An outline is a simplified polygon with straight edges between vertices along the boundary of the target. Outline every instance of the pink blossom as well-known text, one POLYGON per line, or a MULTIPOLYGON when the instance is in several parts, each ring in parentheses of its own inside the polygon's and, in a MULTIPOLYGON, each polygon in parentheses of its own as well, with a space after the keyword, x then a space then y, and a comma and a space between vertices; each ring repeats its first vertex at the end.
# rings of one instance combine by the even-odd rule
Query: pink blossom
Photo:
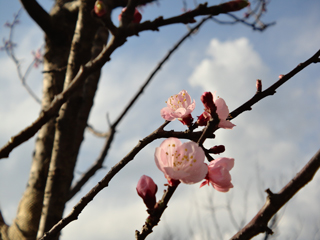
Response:
POLYGON ((182 90, 177 94, 173 96, 170 97, 166 103, 167 103, 167 107, 163 108, 161 111, 161 115, 165 120, 172 121, 176 119, 176 118, 180 120, 181 120, 189 116, 194 109, 195 107, 195 101, 191 102, 191 98, 189 94, 188 94, 186 90, 182 90))
POLYGON ((212 112, 216 112, 220 120, 218 127, 228 129, 232 129, 235 125, 230 122, 230 121, 226 120, 229 115, 229 111, 228 107, 225 102, 222 98, 216 97, 216 92, 213 93, 209 92, 205 92, 201 97, 201 101, 202 101, 205 108, 205 110, 198 118, 197 122, 199 126, 205 126, 210 119, 211 117, 212 112))
POLYGON ((201 183, 200 187, 202 187, 207 184, 211 183, 211 184, 217 191, 224 192, 228 192, 230 188, 233 188, 233 184, 231 182, 231 176, 229 172, 233 167, 234 165, 234 160, 235 159, 231 158, 222 157, 214 160, 209 163, 208 168, 208 173, 206 177, 205 176, 205 181, 201 183))
POLYGON ((198 182, 205 178, 208 171, 208 167, 204 162, 205 156, 204 151, 194 142, 187 142, 182 144, 180 140, 176 138, 168 138, 161 143, 160 147, 157 147, 155 153, 155 161, 157 166, 164 174, 168 181, 171 186, 177 182, 176 180, 188 184, 193 184, 198 182))
POLYGON ((145 175, 143 175, 139 180, 136 189, 138 194, 143 200, 148 209, 153 209, 156 203, 156 197, 155 195, 157 191, 157 186, 151 178, 145 175))
POLYGON ((218 127, 226 129, 232 129, 235 125, 229 121, 227 120, 226 120, 229 115, 229 111, 228 107, 225 102, 224 99, 217 97, 216 96, 216 92, 214 92, 213 95, 213 99, 217 109, 216 112, 217 113, 220 120, 218 127))

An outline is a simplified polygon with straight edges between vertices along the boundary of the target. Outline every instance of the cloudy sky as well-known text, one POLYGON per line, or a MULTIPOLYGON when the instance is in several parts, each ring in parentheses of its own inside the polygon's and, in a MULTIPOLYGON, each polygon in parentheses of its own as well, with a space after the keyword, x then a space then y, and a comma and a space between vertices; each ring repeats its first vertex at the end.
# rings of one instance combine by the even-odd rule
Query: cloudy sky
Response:
MULTIPOLYGON (((261 33, 242 25, 220 25, 212 21, 205 24, 198 33, 187 40, 165 65, 119 127, 117 136, 105 164, 106 168, 99 171, 77 195, 67 204, 66 215, 73 205, 103 177, 112 166, 137 144, 138 140, 149 134, 164 122, 159 113, 168 98, 185 88, 196 102, 195 116, 200 115, 203 109, 199 98, 204 91, 214 91, 225 100, 232 111, 255 94, 255 81, 260 78, 264 89, 277 81, 279 74, 285 74, 314 54, 320 47, 320 1, 283 0, 270 2, 266 15, 261 19, 267 22, 277 21, 275 25, 261 33)), ((227 239, 237 232, 237 226, 249 221, 262 206, 266 195, 263 191, 268 188, 275 192, 280 190, 307 162, 319 150, 320 134, 320 64, 310 66, 277 90, 276 94, 254 105, 252 111, 243 113, 232 122, 237 125, 233 130, 219 130, 214 140, 206 142, 206 146, 224 144, 227 151, 220 156, 235 157, 235 167, 231 171, 234 187, 229 193, 219 193, 211 187, 199 188, 199 183, 191 186, 181 184, 171 200, 159 226, 155 227, 150 239, 160 239, 172 234, 183 239, 188 235, 188 239, 227 239), (233 224, 226 207, 229 202, 237 224, 233 224), (220 225, 219 231, 215 225, 215 219, 220 225)), ((72 223, 63 230, 61 239, 87 239, 106 240, 134 239, 134 230, 140 230, 147 215, 143 202, 136 194, 135 185, 142 174, 149 175, 158 185, 158 200, 161 196, 166 181, 162 173, 156 168, 153 157, 155 147, 159 146, 162 140, 158 140, 149 145, 110 182, 110 186, 99 194, 80 215, 78 220, 72 223)), ((112 61, 105 66, 89 122, 102 132, 107 130, 106 113, 114 120, 160 60, 188 29, 182 25, 164 27, 158 32, 146 32, 132 38, 112 55, 112 61)), ((28 125, 38 116, 40 108, 21 85, 14 65, 4 52, 0 52, 0 146, 4 145, 10 137, 28 125)), ((319 239, 320 219, 319 215, 320 179, 319 172, 311 182, 293 198, 279 214, 280 221, 275 236, 279 239, 319 239)), ((26 186, 34 142, 34 137, 12 152, 9 159, 0 160, 0 208, 8 224, 13 220, 19 200, 26 186)), ((43 44, 43 34, 23 11, 21 21, 15 30, 14 40, 18 45, 16 52, 17 57, 22 60, 22 69, 26 69, 32 58, 31 52, 43 44)), ((77 167, 77 178, 96 159, 104 142, 87 132, 77 167)), ((152 5, 143 9, 143 20, 153 19, 160 15, 168 17, 181 13, 182 1, 159 0, 159 5, 152 5)), ((20 7, 18 1, 0 1, 0 39, 8 37, 8 29, 2 26, 20 7)), ((34 69, 27 80, 36 94, 41 97, 41 69, 34 69)), ((184 130, 183 125, 176 121, 169 124, 165 129, 184 130)), ((46 9, 50 9, 51 1, 40 1, 46 9)), ((193 1, 188 0, 188 7, 193 8, 193 1)), ((115 20, 120 10, 114 13, 115 20)), ((209 1, 214 4, 220 1, 209 1)))

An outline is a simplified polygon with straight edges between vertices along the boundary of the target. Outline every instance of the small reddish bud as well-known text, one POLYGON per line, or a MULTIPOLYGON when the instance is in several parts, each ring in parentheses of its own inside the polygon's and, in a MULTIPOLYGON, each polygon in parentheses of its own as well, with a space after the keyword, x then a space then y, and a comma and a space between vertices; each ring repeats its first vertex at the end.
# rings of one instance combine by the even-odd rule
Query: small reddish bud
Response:
POLYGON ((285 75, 280 74, 279 76, 279 80, 280 79, 285 75))
POLYGON ((96 14, 96 15, 100 17, 106 14, 106 7, 104 3, 102 2, 104 1, 98 1, 100 0, 96 1, 94 7, 94 11, 96 14))
POLYGON ((156 203, 156 197, 155 195, 157 191, 157 186, 151 178, 145 175, 143 175, 139 180, 136 189, 138 194, 143 200, 148 209, 153 209, 156 203))
POLYGON ((213 96, 211 92, 204 92, 201 97, 202 98, 200 98, 204 106, 206 111, 210 113, 215 113, 216 111, 216 107, 213 100, 213 96))
POLYGON ((204 112, 199 116, 198 117, 197 124, 200 126, 206 126, 208 121, 210 120, 211 115, 207 112, 206 111, 204 112))
POLYGON ((209 153, 215 154, 219 154, 224 152, 225 150, 225 146, 223 145, 217 145, 209 149, 209 153))
POLYGON ((262 81, 258 79, 256 81, 256 87, 257 93, 258 93, 262 91, 262 81))
MULTIPOLYGON (((134 13, 132 22, 135 23, 140 23, 141 19, 142 21, 142 16, 140 12, 135 8, 135 12, 134 13)), ((122 14, 126 11, 126 8, 123 8, 121 13, 119 14, 118 19, 120 22, 122 18, 122 14)))

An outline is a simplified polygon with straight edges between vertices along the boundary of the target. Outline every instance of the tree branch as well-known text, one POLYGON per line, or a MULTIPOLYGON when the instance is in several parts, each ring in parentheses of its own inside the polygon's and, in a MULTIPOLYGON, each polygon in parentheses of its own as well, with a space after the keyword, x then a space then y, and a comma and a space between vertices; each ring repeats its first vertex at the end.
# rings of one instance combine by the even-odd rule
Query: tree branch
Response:
POLYGON ((298 172, 294 178, 276 194, 272 193, 270 189, 265 190, 268 194, 267 199, 264 205, 252 220, 242 229, 235 235, 230 239, 235 240, 245 240, 250 239, 260 233, 266 232, 272 234, 271 230, 267 224, 274 214, 285 204, 302 188, 309 182, 310 182, 320 167, 320 149, 312 158, 303 168, 300 172, 298 172))
POLYGON ((56 37, 58 33, 52 22, 51 16, 42 8, 36 0, 20 0, 21 3, 29 15, 37 24, 44 32, 49 38, 54 38, 56 37))
POLYGON ((256 103, 262 99, 268 96, 272 95, 276 93, 276 89, 293 77, 295 75, 311 64, 313 63, 317 63, 319 61, 317 61, 320 55, 320 50, 318 50, 313 56, 304 62, 299 64, 298 66, 291 71, 285 75, 284 75, 276 82, 268 88, 262 92, 258 92, 248 101, 230 113, 230 114, 227 120, 231 120, 235 118, 240 114, 245 111, 248 111, 252 109, 251 107, 256 103))

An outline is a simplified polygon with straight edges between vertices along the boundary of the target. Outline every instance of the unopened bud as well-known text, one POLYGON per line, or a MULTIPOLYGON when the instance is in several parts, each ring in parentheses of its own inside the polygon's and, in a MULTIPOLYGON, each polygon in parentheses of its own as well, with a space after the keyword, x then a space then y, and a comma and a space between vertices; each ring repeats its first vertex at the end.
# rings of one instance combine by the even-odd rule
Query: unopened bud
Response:
POLYGON ((102 2, 104 1, 98 1, 100 0, 96 1, 94 7, 94 11, 96 14, 96 15, 100 17, 106 14, 106 7, 104 3, 102 2))
POLYGON ((148 209, 153 209, 156 203, 156 197, 155 195, 157 191, 157 186, 151 178, 145 175, 143 175, 139 180, 136 189, 138 194, 143 200, 148 209))
POLYGON ((215 113, 216 111, 216 107, 213 100, 213 96, 211 92, 204 92, 201 97, 202 98, 200 98, 204 106, 206 111, 211 113, 215 113))
POLYGON ((279 79, 280 79, 285 75, 281 74, 279 75, 279 79))
POLYGON ((223 153, 225 150, 225 146, 223 145, 217 145, 209 149, 209 153, 218 154, 223 153))
MULTIPOLYGON (((135 12, 134 13, 132 22, 135 23, 140 23, 140 20, 141 22, 142 17, 141 13, 135 8, 135 12)), ((126 11, 126 8, 123 8, 121 13, 119 14, 118 19, 120 22, 122 18, 122 14, 126 11)))
POLYGON ((258 93, 262 91, 262 81, 258 79, 256 81, 256 87, 257 93, 258 93))
POLYGON ((198 126, 206 126, 208 121, 209 121, 211 116, 208 112, 204 111, 199 117, 198 115, 198 119, 197 122, 198 126))

